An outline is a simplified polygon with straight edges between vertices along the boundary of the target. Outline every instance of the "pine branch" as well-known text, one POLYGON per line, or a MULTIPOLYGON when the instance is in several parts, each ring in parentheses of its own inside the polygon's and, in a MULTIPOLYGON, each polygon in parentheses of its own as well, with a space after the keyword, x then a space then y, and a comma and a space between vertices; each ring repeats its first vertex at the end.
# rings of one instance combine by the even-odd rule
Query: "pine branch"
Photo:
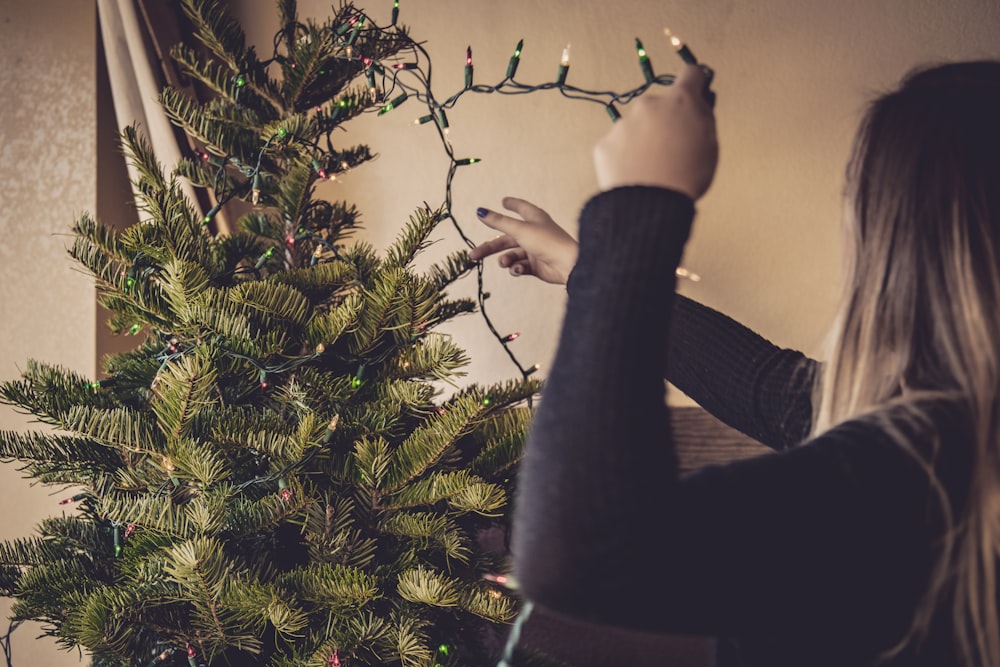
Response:
POLYGON ((481 395, 486 397, 489 406, 493 409, 498 409, 518 404, 539 393, 542 385, 542 381, 532 378, 510 380, 484 388, 477 385, 471 385, 463 389, 454 396, 452 400, 457 400, 462 397, 474 395, 481 395))
POLYGON ((471 471, 488 479, 498 479, 508 474, 520 461, 523 455, 525 441, 530 428, 532 413, 529 408, 514 408, 492 416, 488 422, 493 433, 481 447, 480 451, 469 465, 471 471))
POLYGON ((352 333, 350 351, 357 356, 362 357, 370 355, 386 333, 387 328, 394 320, 401 306, 400 295, 407 280, 407 275, 403 269, 379 270, 369 287, 363 291, 363 308, 359 314, 356 328, 352 333))
POLYGON ((76 220, 73 227, 73 232, 75 236, 84 238, 93 246, 101 250, 105 255, 118 258, 124 257, 125 253, 119 242, 119 233, 113 228, 99 222, 88 214, 83 212, 76 220))
POLYGON ((150 406, 157 417, 157 424, 169 442, 175 442, 191 434, 192 420, 201 412, 215 404, 215 383, 217 377, 206 352, 185 355, 175 362, 166 363, 164 370, 159 373, 158 380, 150 406))
POLYGON ((278 87, 273 82, 262 87, 268 91, 267 95, 259 94, 255 87, 238 87, 236 83, 237 75, 230 67, 211 61, 204 61, 196 51, 183 43, 178 43, 171 48, 170 55, 184 73, 200 82, 221 98, 234 105, 239 104, 254 111, 265 121, 277 120, 283 110, 283 106, 275 104, 278 87))
POLYGON ((139 529, 152 531, 180 539, 189 539, 195 537, 198 531, 185 507, 176 503, 167 495, 124 493, 108 490, 96 501, 95 508, 99 515, 123 525, 133 524, 139 529))
POLYGON ((464 369, 470 362, 464 350, 456 345, 449 336, 428 334, 414 344, 403 349, 385 365, 382 371, 384 377, 394 379, 428 380, 432 379, 453 382, 454 378, 466 376, 464 369))
POLYGON ((171 121, 183 129, 188 135, 207 148, 209 152, 219 156, 235 155, 241 162, 248 163, 257 156, 252 152, 258 138, 257 133, 239 126, 228 124, 218 123, 218 119, 205 108, 173 88, 163 88, 159 101, 171 121))
POLYGON ((457 299, 455 300, 444 300, 440 302, 435 313, 436 321, 439 324, 449 320, 459 315, 476 312, 476 303, 470 299, 457 299))
POLYGON ((52 539, 28 538, 23 538, 0 543, 0 565, 16 568, 35 567, 50 562, 69 558, 71 555, 62 543, 52 539))
POLYGON ((428 622, 415 616, 407 616, 397 613, 392 619, 386 638, 386 642, 389 655, 399 659, 402 667, 422 667, 430 663, 433 653, 429 647, 429 639, 427 631, 428 622))
POLYGON ((410 265, 419 252, 429 246, 429 237, 440 221, 440 211, 434 212, 419 208, 410 218, 395 242, 386 250, 384 264, 387 268, 405 268, 410 265))
POLYGON ((468 564, 471 550, 467 539, 452 518, 443 515, 425 512, 396 512, 382 522, 381 529, 390 535, 407 538, 417 551, 440 550, 447 558, 456 560, 464 564, 468 564))
POLYGON ((391 456, 388 443, 384 438, 377 437, 373 438, 362 438, 356 441, 353 454, 354 458, 354 470, 361 484, 372 489, 378 489, 382 487, 391 462, 391 456))
POLYGON ((436 291, 441 292, 458 279, 467 274, 475 264, 469 259, 468 250, 462 249, 449 255, 443 260, 431 266, 425 278, 430 281, 436 291))
POLYGON ((458 398, 444 414, 435 415, 419 428, 415 429, 409 437, 392 452, 392 461, 387 473, 384 491, 390 493, 398 491, 423 473, 438 461, 472 426, 483 410, 482 401, 471 395, 458 398))
POLYGON ((449 505, 454 509, 460 512, 474 512, 483 516, 494 517, 500 516, 499 510, 507 504, 506 494, 501 485, 481 482, 468 485, 449 497, 449 505))
POLYGON ((274 281, 254 281, 244 283, 233 288, 229 293, 229 298, 233 303, 244 304, 277 320, 284 320, 298 327, 304 327, 311 313, 311 304, 308 298, 292 286, 274 281))
POLYGON ((436 321, 435 313, 440 296, 431 284, 418 277, 408 273, 400 291, 399 300, 399 306, 392 322, 389 326, 392 330, 394 339, 397 345, 406 345, 422 335, 428 327, 436 321))
POLYGON ((270 276, 270 281, 289 285, 306 296, 313 303, 325 301, 332 295, 347 290, 354 280, 353 267, 343 262, 325 262, 310 266, 284 272, 270 276))
POLYGON ((62 424, 63 417, 75 406, 86 405, 102 408, 110 408, 115 404, 108 396, 102 393, 95 394, 91 383, 79 374, 61 367, 29 359, 21 380, 0 383, 0 400, 36 416, 44 423, 57 426, 62 424))
POLYGON ((341 613, 364 606, 382 597, 378 580, 359 568, 336 564, 312 564, 306 567, 296 569, 277 577, 276 585, 297 591, 298 597, 315 608, 341 613))
POLYGON ((198 264, 175 258, 165 264, 160 284, 165 297, 170 304, 172 313, 174 317, 183 321, 188 318, 188 312, 191 304, 197 301, 200 295, 210 283, 210 278, 204 269, 198 264))
POLYGON ((459 580, 433 571, 426 567, 422 566, 405 571, 399 575, 397 586, 397 592, 403 599, 438 607, 453 607, 458 606, 462 586, 459 580))
POLYGON ((163 442, 149 427, 143 414, 128 408, 101 409, 82 405, 77 405, 70 408, 62 420, 62 426, 67 430, 88 436, 95 441, 123 452, 131 452, 149 455, 155 457, 163 451, 163 442))
POLYGON ((303 495, 292 478, 288 482, 292 495, 292 501, 285 501, 276 494, 267 495, 256 501, 237 496, 228 504, 226 522, 228 536, 237 539, 244 539, 251 536, 265 534, 307 511, 312 502, 303 495))
POLYGON ((203 635, 202 642, 210 656, 228 646, 235 646, 252 653, 260 652, 261 641, 250 629, 241 627, 230 618, 221 604, 221 599, 233 568, 237 565, 231 557, 223 553, 222 545, 209 537, 198 537, 178 544, 165 552, 167 561, 163 570, 188 593, 193 604, 192 625, 203 635))
POLYGON ((485 586, 479 583, 466 586, 461 592, 458 604, 463 610, 490 621, 500 623, 510 622, 516 614, 516 601, 498 589, 485 586))
POLYGON ((270 628, 285 640, 293 640, 303 636, 302 630, 307 627, 309 618, 307 612, 298 606, 293 597, 276 586, 249 580, 244 577, 230 577, 226 582, 220 597, 220 604, 240 619, 241 624, 250 628, 257 637, 265 636, 270 628))
POLYGON ((313 198, 315 182, 320 178, 312 164, 312 154, 300 154, 290 161, 277 187, 277 191, 272 194, 274 204, 279 210, 283 218, 289 220, 298 220, 302 219, 313 198))
POLYGON ((427 506, 432 506, 441 501, 449 499, 470 486, 482 482, 482 479, 472 475, 467 470, 457 470, 448 472, 436 472, 423 479, 412 482, 399 491, 385 497, 381 500, 379 505, 380 509, 392 511, 427 506))
POLYGON ((86 267, 96 279, 101 295, 102 304, 114 312, 125 312, 135 321, 146 322, 167 323, 169 316, 169 305, 158 282, 153 277, 155 269, 139 261, 139 255, 135 256, 136 261, 111 257, 105 254, 103 250, 84 239, 78 238, 70 251, 70 255, 86 267))
POLYGON ((111 472, 121 465, 121 459, 114 450, 85 438, 34 432, 23 433, 8 431, 0 431, 0 458, 6 462, 21 461, 36 462, 62 466, 72 470, 95 468, 111 472))
MULTIPOLYGON (((231 471, 225 460, 211 443, 202 443, 192 440, 174 440, 166 455, 173 467, 169 472, 179 479, 196 481, 201 489, 215 486, 224 480, 231 471)), ((223 507, 219 506, 214 514, 209 515, 210 521, 204 521, 200 524, 203 531, 207 531, 216 519, 221 520, 223 507)), ((194 502, 189 508, 189 512, 195 510, 200 506, 194 502)), ((198 502, 203 502, 205 497, 200 495, 198 502)))

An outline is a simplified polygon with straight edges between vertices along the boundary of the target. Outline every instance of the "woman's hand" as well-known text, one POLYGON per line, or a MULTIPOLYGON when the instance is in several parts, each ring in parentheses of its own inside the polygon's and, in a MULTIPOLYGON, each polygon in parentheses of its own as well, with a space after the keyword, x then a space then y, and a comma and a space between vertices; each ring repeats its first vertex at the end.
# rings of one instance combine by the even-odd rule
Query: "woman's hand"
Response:
POLYGON ((556 284, 565 284, 576 262, 577 256, 577 243, 567 232, 557 225, 547 213, 528 201, 507 196, 502 201, 504 208, 517 214, 521 219, 480 208, 477 212, 478 217, 488 226, 501 232, 502 236, 479 245, 470 251, 470 259, 477 260, 504 251, 499 260, 500 266, 509 269, 512 276, 533 275, 543 281, 556 284))
POLYGON ((706 192, 712 182, 718 159, 718 146, 713 112, 704 95, 706 76, 699 66, 688 65, 663 95, 644 95, 631 104, 625 115, 594 148, 594 162, 598 183, 601 190, 634 185, 658 186, 678 191, 696 200, 706 192))

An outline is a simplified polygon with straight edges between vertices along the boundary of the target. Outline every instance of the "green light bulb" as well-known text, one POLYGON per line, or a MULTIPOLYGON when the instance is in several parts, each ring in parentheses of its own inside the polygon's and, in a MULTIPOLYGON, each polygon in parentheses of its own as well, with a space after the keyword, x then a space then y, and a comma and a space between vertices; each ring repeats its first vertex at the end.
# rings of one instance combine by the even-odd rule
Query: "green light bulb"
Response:
POLYGON ((438 648, 438 652, 446 656, 449 655, 450 651, 450 647, 446 644, 441 644, 438 648))
POLYGON ((130 327, 129 331, 131 335, 135 335, 137 333, 141 330, 141 324, 139 323, 135 323, 130 327))
POLYGON ((517 69, 523 45, 523 39, 518 41, 518 43, 512 56, 509 61, 506 78, 513 79, 517 69))
POLYGON ((277 132, 278 136, 283 138, 287 135, 287 131, 284 127, 280 127, 277 132))
POLYGON ((637 37, 635 41, 637 54, 639 58, 640 66, 647 83, 651 83, 655 78, 650 61, 642 43, 637 37))
POLYGON ((377 115, 382 115, 392 110, 400 105, 408 99, 408 93, 404 92, 389 102, 379 111, 377 115))
POLYGON ((235 82, 237 87, 244 87, 246 83, 246 79, 241 75, 237 77, 236 82, 235 82))
POLYGON ((647 54, 641 41, 637 37, 635 41, 637 54, 639 56, 640 60, 644 60, 648 59, 647 54))

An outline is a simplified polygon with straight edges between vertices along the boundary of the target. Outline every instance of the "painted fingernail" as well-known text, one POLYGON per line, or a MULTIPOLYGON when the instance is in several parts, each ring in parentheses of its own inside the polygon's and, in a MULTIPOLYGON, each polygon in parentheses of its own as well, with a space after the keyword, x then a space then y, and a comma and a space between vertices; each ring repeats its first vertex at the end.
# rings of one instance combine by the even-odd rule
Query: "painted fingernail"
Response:
POLYGON ((522 270, 520 266, 516 266, 514 267, 513 268, 513 273, 517 275, 521 275, 522 270))
POLYGON ((477 215, 479 218, 483 218, 487 216, 489 212, 486 208, 479 207, 481 208, 477 208, 477 215))

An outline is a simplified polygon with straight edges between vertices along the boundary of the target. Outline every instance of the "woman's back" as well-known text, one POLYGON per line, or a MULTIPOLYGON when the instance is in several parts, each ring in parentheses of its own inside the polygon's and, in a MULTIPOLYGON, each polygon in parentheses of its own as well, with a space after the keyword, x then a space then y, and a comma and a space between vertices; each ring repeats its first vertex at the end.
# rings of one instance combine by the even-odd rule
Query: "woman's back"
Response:
MULTIPOLYGON (((917 75, 874 104, 863 124, 849 172, 851 269, 833 351, 820 376, 823 397, 809 413, 813 436, 806 444, 678 479, 661 379, 678 371, 677 359, 696 352, 672 342, 669 368, 663 341, 693 335, 674 321, 674 272, 690 230, 694 197, 666 182, 615 182, 588 203, 581 217, 580 246, 559 350, 535 424, 520 481, 514 543, 516 569, 528 597, 551 609, 582 618, 639 629, 735 637, 746 665, 1000 665, 995 565, 1000 539, 1000 410, 995 410, 1000 383, 1000 128, 1000 63, 973 63, 943 67, 917 75)), ((714 346, 697 333, 714 365, 691 362, 706 396, 736 415, 751 415, 750 432, 795 422, 797 400, 732 381, 743 370, 724 360, 744 359, 754 379, 774 372, 774 357, 734 350, 727 334, 714 346)), ((638 114, 662 113, 673 130, 706 111, 682 90, 683 102, 638 114)), ((643 133, 662 131, 656 123, 639 120, 608 137, 643 151, 643 133)), ((624 153, 610 151, 611 174, 624 153)), ((697 149, 670 159, 699 159, 697 149)))

